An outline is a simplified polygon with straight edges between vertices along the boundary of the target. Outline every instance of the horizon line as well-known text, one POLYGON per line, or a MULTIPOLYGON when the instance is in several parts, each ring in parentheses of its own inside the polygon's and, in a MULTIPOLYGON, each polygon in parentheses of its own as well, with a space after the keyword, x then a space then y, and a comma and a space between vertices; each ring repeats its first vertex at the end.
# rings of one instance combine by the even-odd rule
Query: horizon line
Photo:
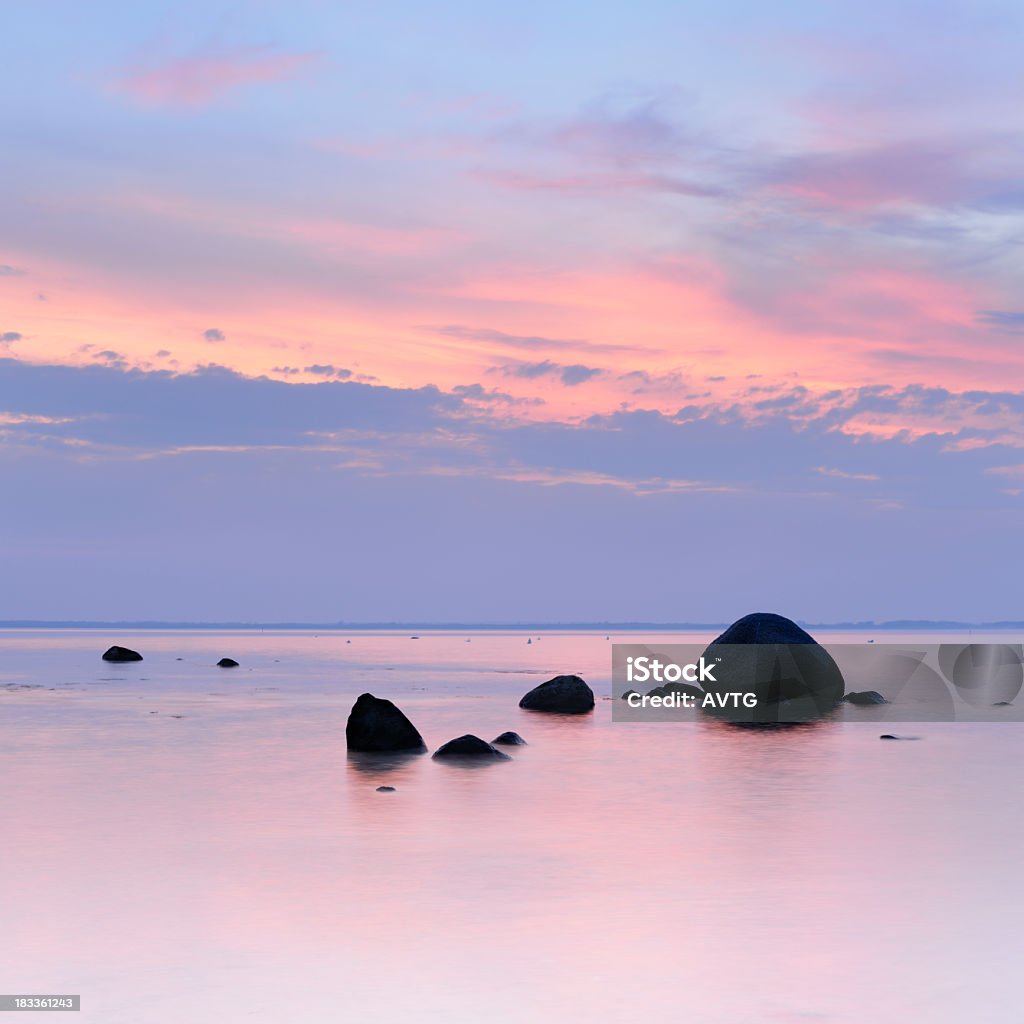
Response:
MULTIPOLYGON (((331 622, 271 621, 260 622, 148 620, 76 620, 13 619, 0 621, 0 629, 90 629, 245 630, 346 631, 371 630, 475 631, 526 630, 649 631, 653 630, 694 631, 728 628, 729 622, 584 621, 546 622, 433 622, 410 620, 347 622, 343 620, 331 622)), ((820 630, 981 629, 1024 629, 1024 620, 1001 620, 974 622, 955 620, 907 619, 885 620, 852 620, 812 623, 797 618, 796 623, 803 628, 820 630)))

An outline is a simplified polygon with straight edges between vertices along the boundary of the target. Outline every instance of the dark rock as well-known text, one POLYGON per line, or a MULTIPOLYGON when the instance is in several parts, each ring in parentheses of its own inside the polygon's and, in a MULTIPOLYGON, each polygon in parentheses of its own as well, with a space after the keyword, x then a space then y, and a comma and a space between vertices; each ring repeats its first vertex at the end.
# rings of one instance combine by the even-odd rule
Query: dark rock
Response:
POLYGON ((384 785, 377 787, 376 792, 394 792, 396 791, 395 787, 384 785))
POLYGON ((628 700, 631 695, 635 694, 639 696, 640 695, 637 690, 629 689, 623 693, 620 699, 624 700, 628 700))
POLYGON ((559 675, 541 684, 530 691, 520 700, 519 707, 527 710, 543 712, 569 714, 581 714, 591 712, 595 706, 594 693, 583 679, 575 675, 559 675))
POLYGON ((113 645, 102 656, 102 660, 119 663, 128 662, 135 662, 144 660, 142 655, 135 651, 118 645, 113 645))
POLYGON ((513 731, 505 731, 491 742, 497 745, 527 745, 526 742, 520 735, 513 731))
POLYGON ((880 705, 887 704, 890 702, 876 691, 871 690, 867 691, 860 691, 847 693, 843 698, 843 701, 855 705, 880 705))
POLYGON ((440 747, 433 755, 435 759, 458 758, 469 758, 491 760, 510 760, 510 756, 475 735, 467 734, 447 742, 440 747))
POLYGON ((998 701, 993 703, 992 706, 997 707, 1009 706, 1013 706, 1012 702, 1003 700, 1004 701, 998 701))
POLYGON ((235 660, 231 658, 226 657, 221 659, 217 663, 217 667, 228 668, 235 667, 239 667, 239 663, 235 660))
POLYGON ((663 697, 667 696, 669 692, 664 685, 660 685, 650 690, 647 694, 648 697, 663 697))
POLYGON ((811 636, 794 622, 783 616, 773 613, 758 612, 745 615, 728 627, 712 644, 786 644, 801 644, 812 645, 817 643, 811 636))
POLYGON ((703 659, 711 668, 715 678, 701 680, 705 692, 724 695, 736 692, 756 694, 757 706, 751 709, 724 708, 721 716, 729 719, 760 722, 810 720, 832 710, 842 699, 845 688, 842 673, 826 649, 798 625, 785 617, 771 613, 754 613, 737 620, 704 650, 703 659))
POLYGON ((346 739, 349 750, 366 752, 425 751, 426 747, 420 734, 405 715, 389 700, 376 697, 364 692, 356 701, 350 713, 346 727, 346 739))
POLYGON ((883 734, 878 737, 882 740, 905 741, 910 741, 919 739, 919 737, 913 736, 902 736, 891 734, 883 734))

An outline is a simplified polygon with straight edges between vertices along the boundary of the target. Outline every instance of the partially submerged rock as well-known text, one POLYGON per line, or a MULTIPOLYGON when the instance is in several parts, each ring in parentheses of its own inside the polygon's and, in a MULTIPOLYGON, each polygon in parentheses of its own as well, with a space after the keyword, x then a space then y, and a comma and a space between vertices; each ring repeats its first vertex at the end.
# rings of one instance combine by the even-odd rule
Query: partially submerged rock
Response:
POLYGON ((856 705, 883 705, 889 703, 887 699, 877 691, 870 690, 868 691, 857 691, 848 693, 843 697, 843 701, 849 703, 856 705))
POLYGON ((346 737, 348 750, 365 752, 426 751, 426 746, 419 732, 399 708, 389 700, 376 697, 369 693, 363 693, 356 701, 350 713, 346 727, 346 737))
POLYGON ((525 740, 517 733, 513 731, 506 731, 501 734, 491 742, 496 745, 527 745, 525 740))
POLYGON ((217 663, 217 667, 228 668, 239 667, 239 662, 229 657, 223 657, 217 663))
POLYGON ((753 694, 757 701, 753 708, 725 708, 722 716, 732 720, 754 722, 810 720, 832 710, 843 698, 845 687, 842 673, 826 649, 793 621, 777 614, 760 612, 748 615, 736 621, 709 645, 702 658, 712 671, 701 679, 705 692, 717 695, 724 701, 732 694, 753 694))
POLYGON ((442 745, 433 755, 433 759, 468 758, 480 760, 511 760, 509 756, 491 744, 472 734, 466 734, 442 745))
POLYGON ((594 694, 588 684, 578 675, 559 675, 539 685, 527 693, 519 702, 519 707, 528 710, 542 712, 568 714, 583 714, 592 711, 595 705, 594 694))
POLYGON ((386 793, 390 792, 394 792, 397 790, 392 786, 383 785, 377 787, 376 790, 378 792, 382 792, 386 793))
POLYGON ((142 661, 143 658, 141 654, 131 649, 118 645, 114 645, 107 649, 102 656, 102 660, 109 662, 121 663, 142 661))

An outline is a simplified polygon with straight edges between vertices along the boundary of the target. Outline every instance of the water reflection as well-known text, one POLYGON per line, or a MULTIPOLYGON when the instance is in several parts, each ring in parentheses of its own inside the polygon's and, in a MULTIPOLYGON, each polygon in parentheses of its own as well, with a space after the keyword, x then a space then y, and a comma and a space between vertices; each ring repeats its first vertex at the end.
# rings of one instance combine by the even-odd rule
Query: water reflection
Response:
POLYGON ((414 751, 386 752, 359 752, 349 750, 347 754, 349 767, 355 771, 369 776, 384 775, 406 767, 425 755, 426 750, 414 751))

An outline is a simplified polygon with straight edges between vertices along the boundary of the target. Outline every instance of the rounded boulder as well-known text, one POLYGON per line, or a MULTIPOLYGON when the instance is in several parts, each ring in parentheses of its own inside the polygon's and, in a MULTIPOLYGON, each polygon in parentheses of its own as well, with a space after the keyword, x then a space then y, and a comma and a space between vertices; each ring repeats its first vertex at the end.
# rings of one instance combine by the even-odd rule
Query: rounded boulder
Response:
POLYGON ((113 645, 105 651, 101 659, 108 662, 121 663, 143 661, 143 656, 139 653, 131 649, 117 645, 113 645))
POLYGON ((706 648, 702 658, 713 670, 702 682, 705 692, 726 699, 735 692, 756 695, 756 708, 731 712, 725 708, 725 717, 756 722, 806 720, 831 711, 843 698, 845 686, 841 671, 827 650, 792 620, 778 614, 760 612, 747 615, 735 622, 706 648))
POLYGON ((559 675, 539 685, 523 696, 519 703, 519 707, 531 711, 566 714, 583 714, 592 711, 595 705, 594 694, 588 684, 578 675, 559 675))
POLYGON ((491 742, 495 745, 509 745, 514 746, 523 745, 527 745, 525 740, 517 733, 513 731, 506 731, 501 734, 491 742))
POLYGON ((509 756, 491 744, 472 734, 467 734, 444 743, 433 755, 433 759, 456 759, 469 758, 481 760, 511 760, 509 756))

